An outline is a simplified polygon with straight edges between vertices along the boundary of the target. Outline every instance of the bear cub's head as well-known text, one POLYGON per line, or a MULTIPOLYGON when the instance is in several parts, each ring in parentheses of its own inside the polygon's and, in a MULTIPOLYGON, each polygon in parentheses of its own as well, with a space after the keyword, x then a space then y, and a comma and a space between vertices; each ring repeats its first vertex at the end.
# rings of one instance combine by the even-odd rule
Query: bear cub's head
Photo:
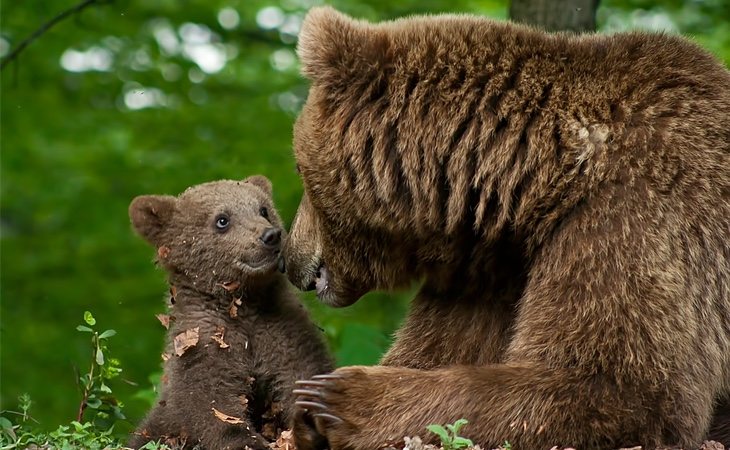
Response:
POLYGON ((135 198, 130 205, 129 214, 133 227, 138 234, 157 248, 157 262, 168 271, 171 284, 179 288, 184 286, 203 292, 220 292, 220 286, 240 285, 246 289, 273 281, 280 263, 280 249, 284 231, 281 220, 273 206, 271 182, 266 178, 257 174, 241 181, 226 180, 210 182, 190 187, 177 197, 166 195, 144 195, 135 198))

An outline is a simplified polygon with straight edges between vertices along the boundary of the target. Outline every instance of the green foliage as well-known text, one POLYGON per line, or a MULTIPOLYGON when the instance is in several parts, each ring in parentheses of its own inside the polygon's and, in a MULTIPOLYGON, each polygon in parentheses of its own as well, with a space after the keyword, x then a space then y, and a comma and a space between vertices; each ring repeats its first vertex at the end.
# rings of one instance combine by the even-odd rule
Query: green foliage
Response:
POLYGON ((93 328, 82 325, 76 326, 78 331, 91 334, 91 344, 92 356, 90 360, 90 367, 88 372, 79 377, 80 384, 82 391, 82 397, 78 413, 77 420, 80 421, 85 418, 91 423, 107 428, 111 428, 116 421, 125 419, 122 409, 123 403, 116 399, 109 385, 111 380, 118 377, 122 371, 119 360, 108 356, 108 339, 116 334, 115 330, 109 329, 100 333, 92 327, 97 323, 91 312, 85 310, 84 317, 85 323, 93 328))
POLYGON ((457 450, 469 447, 473 447, 474 443, 469 439, 459 436, 459 433, 462 427, 469 422, 465 419, 459 419, 452 424, 447 424, 444 426, 436 424, 428 425, 427 430, 437 435, 440 439, 443 450, 457 450))
POLYGON ((69 450, 82 448, 88 450, 115 449, 123 448, 123 444, 113 436, 113 427, 106 430, 99 430, 90 422, 81 423, 77 421, 71 421, 69 425, 61 425, 56 429, 50 432, 31 429, 24 421, 14 426, 7 418, 0 416, 0 423, 2 423, 2 430, 0 434, 0 450, 24 449, 34 445, 41 448, 64 450, 69 450))
POLYGON ((100 333, 93 328, 97 323, 91 312, 85 311, 83 317, 85 324, 76 326, 77 331, 90 334, 91 352, 89 371, 79 377, 82 396, 78 411, 77 420, 71 421, 69 425, 62 425, 48 433, 34 429, 29 426, 30 417, 29 411, 33 403, 27 392, 18 397, 19 412, 3 411, 0 417, 0 450, 20 448, 25 448, 31 444, 45 448, 70 449, 83 448, 88 450, 121 447, 114 434, 114 423, 125 418, 122 412, 123 404, 115 398, 108 384, 122 372, 119 361, 109 356, 108 339, 116 334, 115 330, 106 330, 100 333), (15 424, 8 418, 12 415, 19 417, 19 421, 15 424))
POLYGON ((165 444, 158 441, 149 441, 139 449, 142 450, 169 450, 170 448, 165 444))

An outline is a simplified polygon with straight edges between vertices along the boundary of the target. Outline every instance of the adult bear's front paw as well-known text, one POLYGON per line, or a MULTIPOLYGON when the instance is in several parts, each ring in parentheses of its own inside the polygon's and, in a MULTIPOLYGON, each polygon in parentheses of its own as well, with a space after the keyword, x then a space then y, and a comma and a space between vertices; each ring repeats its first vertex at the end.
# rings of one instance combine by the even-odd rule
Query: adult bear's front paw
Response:
MULTIPOLYGON (((296 450, 324 450, 329 448, 327 440, 317 429, 314 419, 310 411, 299 406, 294 412, 294 415, 291 426, 296 450)), ((298 388, 295 392, 299 391, 298 388)))
POLYGON ((310 443, 318 440, 312 437, 315 431, 324 438, 318 444, 326 447, 325 439, 329 444, 329 448, 335 450, 356 447, 364 438, 371 444, 373 439, 381 439, 381 436, 372 436, 368 429, 379 422, 376 405, 384 392, 383 386, 377 386, 378 376, 373 372, 374 368, 356 366, 341 368, 330 374, 318 375, 309 380, 296 381, 297 387, 294 391, 296 396, 297 416, 294 429, 294 436, 299 450, 318 450, 323 447, 301 448, 299 442, 308 447, 310 443), (308 429, 307 423, 311 424, 308 429))

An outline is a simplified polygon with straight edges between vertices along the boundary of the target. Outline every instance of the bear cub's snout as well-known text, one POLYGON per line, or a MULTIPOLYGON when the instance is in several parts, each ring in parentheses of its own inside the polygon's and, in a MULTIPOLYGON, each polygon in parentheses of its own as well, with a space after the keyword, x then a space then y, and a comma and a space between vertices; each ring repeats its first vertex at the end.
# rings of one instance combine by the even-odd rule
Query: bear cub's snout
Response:
POLYGON ((281 241, 281 236, 282 230, 279 228, 274 227, 265 229, 259 239, 267 248, 276 249, 276 252, 278 252, 281 241))

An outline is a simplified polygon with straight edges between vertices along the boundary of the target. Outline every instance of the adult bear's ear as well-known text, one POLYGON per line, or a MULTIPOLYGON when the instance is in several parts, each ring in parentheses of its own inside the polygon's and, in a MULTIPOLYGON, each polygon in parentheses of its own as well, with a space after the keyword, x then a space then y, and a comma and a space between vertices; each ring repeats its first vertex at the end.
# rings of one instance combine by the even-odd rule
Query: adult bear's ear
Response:
POLYGON ((252 184, 262 189, 268 196, 272 196, 272 184, 269 179, 262 175, 254 175, 245 179, 244 182, 252 184))
POLYGON ((170 223, 176 206, 177 199, 173 196, 149 195, 143 195, 135 198, 131 203, 129 207, 129 216, 134 229, 138 234, 150 243, 159 247, 162 243, 160 242, 163 232, 170 223))
POLYGON ((355 20, 328 6, 311 8, 305 17, 299 34, 297 52, 301 62, 303 75, 316 83, 333 84, 349 83, 354 78, 369 78, 384 65, 388 53, 389 41, 385 30, 378 26, 359 20, 355 20))

